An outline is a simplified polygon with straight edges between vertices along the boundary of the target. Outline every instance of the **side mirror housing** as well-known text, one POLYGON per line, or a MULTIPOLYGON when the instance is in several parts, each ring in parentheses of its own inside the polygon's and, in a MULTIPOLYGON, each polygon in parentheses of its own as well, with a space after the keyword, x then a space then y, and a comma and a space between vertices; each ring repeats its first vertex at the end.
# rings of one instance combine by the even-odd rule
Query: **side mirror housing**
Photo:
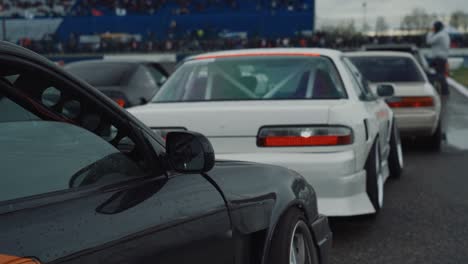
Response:
POLYGON ((215 159, 214 149, 209 141, 206 137, 199 133, 188 131, 176 131, 172 132, 169 132, 166 137, 166 147, 167 157, 173 169, 181 173, 202 173, 210 171, 214 167, 215 159))
POLYGON ((389 84, 381 84, 377 86, 377 95, 380 97, 390 97, 394 95, 394 90, 395 90, 393 85, 389 84))

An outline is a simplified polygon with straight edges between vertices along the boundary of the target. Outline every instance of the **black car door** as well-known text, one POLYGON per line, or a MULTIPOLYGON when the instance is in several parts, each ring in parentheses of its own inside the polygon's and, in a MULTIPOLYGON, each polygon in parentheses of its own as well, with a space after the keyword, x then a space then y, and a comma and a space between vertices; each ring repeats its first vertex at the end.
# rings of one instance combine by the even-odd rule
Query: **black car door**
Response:
POLYGON ((32 64, 27 65, 16 58, 0 56, 0 65, 8 65, 9 71, 8 76, 0 76, 0 253, 19 257, 32 256, 45 263, 232 263, 234 259, 229 215, 221 194, 199 174, 183 175, 169 173, 163 170, 157 154, 148 156, 148 144, 143 145, 135 127, 95 104, 89 94, 80 91, 76 84, 42 67, 32 64))

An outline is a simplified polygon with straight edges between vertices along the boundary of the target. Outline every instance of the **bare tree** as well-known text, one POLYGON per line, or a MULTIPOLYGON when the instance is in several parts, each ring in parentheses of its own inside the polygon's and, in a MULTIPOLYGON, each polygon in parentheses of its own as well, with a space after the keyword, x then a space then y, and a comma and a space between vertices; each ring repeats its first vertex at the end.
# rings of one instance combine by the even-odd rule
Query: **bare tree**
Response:
POLYGON ((429 15, 424 9, 420 8, 415 8, 417 9, 413 9, 411 13, 405 16, 404 17, 401 23, 401 28, 405 30, 422 30, 426 29, 431 26, 430 25, 434 18, 433 15, 429 15))
POLYGON ((461 27, 463 18, 465 15, 466 14, 462 11, 455 11, 455 12, 451 14, 450 21, 450 25, 455 28, 458 29, 461 27))
POLYGON ((464 31, 467 31, 468 27, 468 13, 466 13, 462 11, 457 11, 453 13, 452 14, 450 18, 450 25, 457 29, 464 29, 464 31))
POLYGON ((379 16, 376 21, 375 30, 377 34, 380 33, 382 34, 386 32, 389 28, 388 24, 383 16, 379 16))

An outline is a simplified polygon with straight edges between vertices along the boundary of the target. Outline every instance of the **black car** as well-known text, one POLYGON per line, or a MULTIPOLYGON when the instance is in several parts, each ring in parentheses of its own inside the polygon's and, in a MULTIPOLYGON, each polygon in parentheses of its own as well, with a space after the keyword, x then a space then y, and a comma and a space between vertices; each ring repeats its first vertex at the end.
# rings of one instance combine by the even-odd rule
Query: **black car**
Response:
POLYGON ((327 218, 317 213, 317 202, 313 188, 297 173, 281 167, 234 161, 215 161, 213 149, 207 138, 198 133, 185 131, 169 132, 164 140, 100 92, 35 53, 6 42, 0 42, 0 192, 0 263, 26 263, 256 263, 320 263, 326 263, 332 240, 327 218))
POLYGON ((143 61, 128 61, 106 60, 86 60, 68 64, 64 67, 67 71, 80 78, 99 90, 115 101, 124 108, 145 104, 155 95, 162 83, 169 77, 169 72, 162 64, 143 61))
MULTIPOLYGON (((404 52, 412 54, 418 62, 422 67, 426 75, 431 83, 440 92, 442 85, 445 81, 441 79, 446 77, 442 76, 438 76, 436 72, 430 65, 423 53, 421 51, 416 45, 412 44, 375 44, 371 45, 364 45, 362 48, 367 51, 393 51, 404 52)), ((448 70, 448 64, 447 67, 448 70)))

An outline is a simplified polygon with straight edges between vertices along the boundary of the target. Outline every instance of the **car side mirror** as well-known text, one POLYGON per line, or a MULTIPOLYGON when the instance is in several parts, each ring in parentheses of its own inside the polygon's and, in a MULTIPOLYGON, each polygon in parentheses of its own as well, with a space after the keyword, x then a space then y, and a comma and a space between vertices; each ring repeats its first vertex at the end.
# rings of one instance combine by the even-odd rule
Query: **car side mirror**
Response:
POLYGON ((173 168, 175 170, 182 173, 201 173, 210 171, 214 167, 215 161, 215 157, 214 150, 210 142, 206 137, 199 133, 187 131, 176 131, 172 132, 169 132, 166 137, 166 147, 167 157, 173 168))
POLYGON ((377 86, 377 95, 380 97, 390 97, 394 95, 394 86, 390 84, 381 84, 377 86))

